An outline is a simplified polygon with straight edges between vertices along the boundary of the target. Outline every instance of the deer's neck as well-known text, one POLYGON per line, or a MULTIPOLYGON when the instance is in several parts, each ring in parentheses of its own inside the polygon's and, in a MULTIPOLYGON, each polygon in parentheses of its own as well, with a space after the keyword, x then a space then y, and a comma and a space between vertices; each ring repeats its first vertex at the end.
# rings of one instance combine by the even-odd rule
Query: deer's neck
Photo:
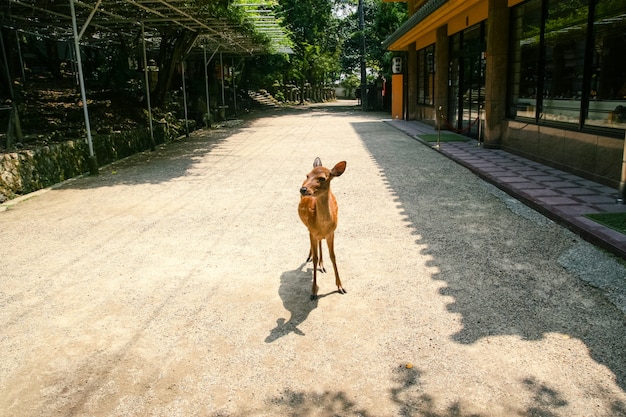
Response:
POLYGON ((322 218, 329 219, 332 217, 331 212, 331 205, 334 197, 329 189, 328 193, 325 193, 316 197, 315 204, 315 208, 317 216, 322 218))

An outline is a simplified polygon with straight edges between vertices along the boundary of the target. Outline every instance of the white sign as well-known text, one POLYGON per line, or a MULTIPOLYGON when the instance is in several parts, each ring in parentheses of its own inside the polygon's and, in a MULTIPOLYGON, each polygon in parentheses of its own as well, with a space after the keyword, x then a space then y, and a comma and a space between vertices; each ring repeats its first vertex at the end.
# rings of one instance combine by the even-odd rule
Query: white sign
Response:
POLYGON ((392 73, 397 74, 403 73, 402 72, 402 57, 393 57, 392 60, 392 73))

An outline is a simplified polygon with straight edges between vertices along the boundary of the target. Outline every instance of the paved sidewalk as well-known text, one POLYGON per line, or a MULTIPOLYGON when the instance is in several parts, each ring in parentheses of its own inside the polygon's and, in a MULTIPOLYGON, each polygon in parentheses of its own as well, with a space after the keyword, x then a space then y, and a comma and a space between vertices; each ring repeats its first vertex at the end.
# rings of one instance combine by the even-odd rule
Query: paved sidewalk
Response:
MULTIPOLYGON (((482 148, 474 139, 466 142, 445 142, 437 143, 422 141, 458 163, 466 167, 479 176, 553 220, 578 234, 586 240, 626 259, 626 235, 620 233, 584 217, 587 214, 611 212, 626 212, 626 205, 617 204, 617 190, 558 169, 553 168, 502 150, 482 148)), ((416 121, 388 120, 389 124, 419 140, 422 135, 438 134, 435 128, 416 121)))

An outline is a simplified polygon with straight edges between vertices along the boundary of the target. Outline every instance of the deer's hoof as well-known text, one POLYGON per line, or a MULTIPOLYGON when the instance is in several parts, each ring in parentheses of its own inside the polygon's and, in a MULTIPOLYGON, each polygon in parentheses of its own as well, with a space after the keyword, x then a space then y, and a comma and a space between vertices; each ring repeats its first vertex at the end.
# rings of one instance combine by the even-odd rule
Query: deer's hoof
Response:
POLYGON ((341 294, 347 294, 347 291, 343 288, 339 288, 338 291, 341 294))
POLYGON ((315 301, 317 299, 317 295, 315 294, 311 294, 310 299, 311 301, 315 301))

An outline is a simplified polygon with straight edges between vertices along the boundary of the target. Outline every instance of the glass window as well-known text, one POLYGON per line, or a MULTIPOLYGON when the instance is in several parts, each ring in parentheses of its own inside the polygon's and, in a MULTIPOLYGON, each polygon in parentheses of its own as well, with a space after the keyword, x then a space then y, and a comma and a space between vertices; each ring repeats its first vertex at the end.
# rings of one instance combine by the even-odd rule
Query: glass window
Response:
POLYGON ((449 84, 448 129, 455 129, 460 133, 474 137, 478 135, 479 118, 484 102, 485 97, 486 43, 485 36, 488 25, 483 21, 451 36, 450 41, 449 84))
MULTIPOLYGON (((463 107, 459 101, 460 93, 460 82, 461 42, 462 31, 451 36, 449 45, 450 51, 450 57, 448 73, 449 74, 448 85, 449 96, 448 100, 449 104, 448 109, 448 120, 454 122, 447 122, 449 123, 453 123, 459 119, 460 109, 463 107)), ((458 127, 455 124, 454 127, 458 127)))
POLYGON ((556 1, 550 0, 548 4, 548 11, 545 26, 545 57, 543 87, 543 114, 539 115, 546 120, 573 123, 579 123, 581 103, 583 92, 583 78, 588 12, 587 1, 578 0, 562 1, 556 1))
POLYGON ((471 135, 477 135, 478 131, 478 121, 479 113, 484 104, 485 90, 485 75, 486 59, 485 55, 486 45, 485 40, 486 24, 482 22, 463 31, 460 67, 460 103, 462 110, 462 120, 459 121, 459 127, 463 129, 463 133, 467 132, 471 135))
POLYGON ((422 104, 426 95, 425 88, 426 90, 425 79, 424 75, 425 71, 424 65, 425 59, 424 60, 425 51, 426 50, 422 49, 417 52, 417 67, 418 73, 417 77, 418 91, 418 104, 422 104))
POLYGON ((619 1, 600 1, 596 7, 594 19, 594 45, 589 107, 586 121, 589 125, 619 128, 626 128, 626 12, 623 8, 623 3, 619 1))
POLYGON ((554 0, 531 0, 513 8, 511 18, 510 79, 508 97, 508 116, 519 118, 532 118, 539 122, 563 122, 583 128, 593 126, 624 129, 626 124, 626 15, 622 0, 574 0, 566 2, 554 0))
POLYGON ((434 50, 434 44, 422 49, 417 52, 418 86, 418 104, 434 105, 434 72, 435 74, 434 60, 435 48, 434 50))
POLYGON ((509 116, 516 117, 528 117, 535 118, 536 114, 538 81, 540 62, 541 10, 541 0, 534 0, 514 9, 511 23, 513 44, 511 48, 511 63, 510 67, 512 84, 509 93, 509 116))

